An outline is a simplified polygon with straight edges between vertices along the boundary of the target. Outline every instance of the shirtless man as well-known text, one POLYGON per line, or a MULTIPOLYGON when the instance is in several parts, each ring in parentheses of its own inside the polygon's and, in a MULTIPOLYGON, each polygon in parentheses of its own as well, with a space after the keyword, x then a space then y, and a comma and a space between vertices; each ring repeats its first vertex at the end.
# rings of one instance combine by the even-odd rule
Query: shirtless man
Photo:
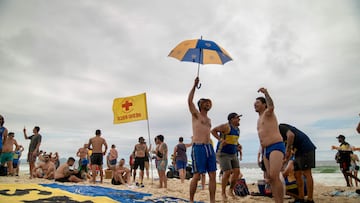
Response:
POLYGON ((100 137, 101 136, 101 132, 98 128, 95 133, 95 137, 91 138, 89 141, 88 145, 88 149, 92 149, 91 161, 92 177, 92 182, 95 183, 96 179, 96 168, 98 167, 100 172, 101 184, 103 181, 103 171, 102 167, 103 163, 103 156, 105 155, 108 148, 108 146, 104 138, 100 137), (105 148, 105 151, 103 151, 103 144, 105 148))
POLYGON ((123 184, 123 185, 131 183, 130 182, 130 169, 129 169, 124 166, 125 164, 125 159, 121 159, 119 162, 119 163, 115 168, 113 173, 113 177, 111 183, 114 185, 118 185, 123 184))
POLYGON ((212 108, 212 104, 210 99, 200 99, 197 103, 199 110, 194 105, 193 101, 195 90, 199 83, 199 78, 197 77, 191 90, 188 97, 188 105, 192 118, 193 137, 192 138, 193 143, 192 150, 192 163, 194 174, 190 184, 190 202, 194 202, 194 197, 197 187, 197 183, 199 179, 201 174, 208 172, 209 178, 209 185, 210 201, 211 203, 215 202, 216 180, 216 156, 213 147, 210 141, 211 121, 209 117, 208 119, 207 112, 212 108))
POLYGON ((145 142, 145 140, 143 137, 139 137, 138 141, 139 143, 135 145, 133 153, 133 157, 135 157, 134 167, 133 178, 133 182, 135 182, 136 176, 136 171, 139 166, 140 168, 140 185, 137 181, 136 184, 137 186, 144 187, 143 182, 144 172, 146 156, 146 153, 149 153, 149 151, 145 142))
POLYGON ((255 111, 259 113, 259 118, 257 122, 257 129, 259 138, 263 151, 263 158, 266 170, 267 175, 272 191, 275 202, 283 202, 283 198, 284 194, 283 185, 281 181, 279 176, 281 169, 283 165, 283 161, 285 153, 285 146, 281 135, 279 130, 276 116, 274 112, 274 105, 272 100, 266 88, 261 88, 257 91, 264 94, 266 98, 262 97, 257 97, 254 105, 255 111))
POLYGON ((15 151, 13 147, 14 147, 15 144, 15 149, 19 147, 18 146, 17 142, 14 138, 14 134, 13 132, 9 132, 7 138, 3 144, 3 147, 1 156, 0 156, 1 158, 0 163, 1 161, 1 165, 3 165, 6 163, 7 163, 8 169, 10 175, 13 175, 13 151, 15 151))
POLYGON ((3 126, 5 121, 4 122, 4 118, 1 114, 0 117, 0 154, 1 156, 3 145, 3 144, 7 138, 8 134, 8 130, 3 126))
POLYGON ((79 177, 80 175, 76 169, 74 170, 70 170, 70 166, 73 166, 75 162, 75 160, 73 157, 69 157, 71 158, 68 158, 67 162, 59 166, 55 173, 55 181, 62 182, 76 182, 74 183, 80 182, 83 180, 79 177))
POLYGON ((42 157, 44 158, 44 162, 42 162, 37 166, 34 169, 33 173, 32 173, 34 178, 41 178, 48 179, 52 179, 54 178, 55 170, 55 165, 50 159, 50 155, 46 154, 42 157))
POLYGON ((88 145, 89 144, 84 144, 84 146, 83 147, 78 149, 77 155, 79 158, 79 165, 78 169, 80 173, 85 173, 86 175, 88 171, 88 167, 87 166, 89 162, 88 145))
POLYGON ((114 170, 116 166, 118 156, 118 152, 115 145, 113 143, 112 145, 108 156, 109 164, 109 168, 112 170, 114 170))

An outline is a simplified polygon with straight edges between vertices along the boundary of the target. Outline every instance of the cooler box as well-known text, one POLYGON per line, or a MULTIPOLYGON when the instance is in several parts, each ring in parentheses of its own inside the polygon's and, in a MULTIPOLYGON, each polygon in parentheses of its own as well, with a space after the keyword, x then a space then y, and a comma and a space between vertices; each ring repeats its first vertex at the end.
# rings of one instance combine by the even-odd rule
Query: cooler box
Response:
POLYGON ((106 169, 105 172, 105 179, 111 179, 112 177, 112 170, 108 169, 106 169))

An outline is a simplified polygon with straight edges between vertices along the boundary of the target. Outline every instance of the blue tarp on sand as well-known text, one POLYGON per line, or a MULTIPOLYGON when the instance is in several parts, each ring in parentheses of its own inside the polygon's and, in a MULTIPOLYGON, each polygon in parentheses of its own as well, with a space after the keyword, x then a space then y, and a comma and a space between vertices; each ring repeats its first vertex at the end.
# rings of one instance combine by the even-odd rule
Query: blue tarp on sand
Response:
POLYGON ((72 193, 90 196, 106 196, 122 203, 144 202, 143 198, 146 196, 151 196, 151 194, 135 192, 130 190, 117 190, 115 189, 98 186, 75 185, 63 185, 55 183, 51 183, 53 184, 41 184, 42 186, 61 189, 72 193))
POLYGON ((177 203, 178 202, 189 202, 188 200, 177 198, 167 196, 159 198, 153 198, 155 199, 149 198, 152 194, 136 192, 129 190, 119 190, 105 187, 97 186, 75 185, 63 185, 55 183, 50 184, 41 184, 42 186, 61 189, 72 193, 90 196, 105 196, 122 203, 131 203, 150 202, 154 203, 171 202, 177 203), (144 197, 148 197, 145 200, 144 197))

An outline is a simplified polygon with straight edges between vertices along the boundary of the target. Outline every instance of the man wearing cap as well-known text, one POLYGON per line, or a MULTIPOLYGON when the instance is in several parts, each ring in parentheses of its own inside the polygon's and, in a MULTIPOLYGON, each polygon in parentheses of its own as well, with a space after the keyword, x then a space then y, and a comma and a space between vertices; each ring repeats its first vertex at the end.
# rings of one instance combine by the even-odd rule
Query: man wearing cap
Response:
POLYGON ((259 138, 263 151, 263 158, 266 170, 267 177, 268 177, 274 199, 276 203, 283 202, 284 191, 283 188, 283 184, 280 179, 279 175, 282 167, 283 167, 283 160, 285 153, 285 146, 282 137, 280 133, 276 116, 274 110, 274 105, 272 99, 269 94, 266 88, 261 87, 257 92, 263 93, 265 97, 260 97, 256 98, 254 105, 255 111, 259 113, 259 118, 257 122, 257 129, 259 138))
POLYGON ((144 139, 143 137, 139 137, 138 141, 139 143, 135 145, 133 153, 133 157, 135 157, 134 165, 133 178, 133 182, 135 182, 136 178, 136 171, 140 166, 140 183, 136 182, 136 185, 142 187, 144 187, 143 182, 144 173, 145 163, 146 158, 147 160, 146 154, 148 153, 148 149, 144 139))
POLYGON ((291 157, 292 151, 296 152, 295 153, 294 168, 295 173, 295 177, 298 190, 298 199, 294 202, 304 202, 304 186, 303 175, 306 179, 307 195, 307 203, 313 203, 313 180, 311 168, 315 168, 315 151, 316 147, 307 135, 298 129, 293 126, 286 124, 282 123, 279 125, 279 129, 284 141, 286 144, 286 151, 285 160, 288 161, 291 157))
POLYGON ((194 197, 197 187, 197 183, 199 179, 201 174, 208 173, 209 177, 209 185, 210 201, 211 203, 215 202, 216 180, 216 156, 213 148, 210 141, 211 121, 209 117, 207 116, 207 112, 212 108, 212 104, 210 99, 200 99, 197 104, 198 104, 198 110, 193 102, 195 90, 199 83, 199 78, 197 77, 191 90, 188 97, 188 105, 190 112, 192 116, 192 123, 193 135, 192 139, 193 143, 191 157, 192 155, 192 162, 193 170, 194 174, 190 184, 190 202, 194 202, 194 197))
POLYGON ((337 138, 340 145, 339 147, 335 146, 332 146, 333 151, 334 150, 338 150, 337 154, 336 155, 337 162, 339 163, 340 169, 341 170, 343 174, 348 187, 350 187, 349 176, 350 172, 351 156, 350 157, 351 153, 352 150, 350 144, 345 141, 345 136, 340 134, 340 135, 335 138, 337 138))
POLYGON ((227 198, 226 193, 226 187, 229 181, 231 173, 233 173, 231 177, 229 190, 228 194, 234 198, 233 190, 237 179, 238 179, 240 172, 240 165, 238 157, 237 157, 240 132, 239 128, 240 124, 240 117, 243 116, 236 113, 230 113, 228 116, 228 123, 222 124, 216 127, 211 130, 212 135, 218 140, 217 153, 217 157, 220 164, 221 170, 223 171, 222 182, 222 197, 225 202, 227 198))

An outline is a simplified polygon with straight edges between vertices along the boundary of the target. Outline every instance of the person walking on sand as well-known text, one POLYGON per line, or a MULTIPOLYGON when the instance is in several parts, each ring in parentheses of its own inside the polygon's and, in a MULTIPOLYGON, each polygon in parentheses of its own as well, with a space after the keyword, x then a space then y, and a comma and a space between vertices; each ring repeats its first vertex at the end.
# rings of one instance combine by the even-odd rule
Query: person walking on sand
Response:
POLYGON ((101 178, 100 182, 103 183, 103 171, 102 167, 103 163, 103 157, 106 153, 107 152, 108 146, 105 139, 101 137, 101 130, 97 129, 95 133, 95 137, 94 137, 90 139, 89 138, 88 149, 92 149, 91 160, 92 178, 92 182, 95 183, 96 181, 96 170, 97 166, 100 172, 100 178, 101 178), (103 152, 103 145, 105 149, 103 152))
POLYGON ((133 182, 135 182, 136 178, 136 171, 140 166, 140 183, 136 181, 136 185, 142 187, 144 187, 143 183, 144 173, 145 163, 146 157, 146 153, 148 153, 148 149, 144 139, 143 137, 139 137, 138 141, 139 143, 135 145, 133 153, 133 157, 135 157, 134 167, 133 176, 133 182))
POLYGON ((263 93, 265 97, 260 97, 256 98, 254 105, 255 110, 259 115, 257 123, 257 129, 260 142, 263 149, 264 154, 263 158, 266 170, 267 175, 271 188, 274 199, 276 203, 282 203, 284 195, 284 186, 280 179, 279 175, 282 167, 283 167, 283 161, 285 153, 285 146, 282 137, 280 133, 276 116, 274 112, 274 104, 272 99, 266 89, 262 87, 257 92, 263 93))
POLYGON ((0 158, 1 165, 7 164, 9 170, 8 171, 10 175, 14 175, 13 166, 13 157, 14 145, 16 150, 19 146, 14 138, 14 134, 15 135, 13 132, 9 132, 7 138, 3 144, 3 150, 1 155, 0 156, 1 160, 0 158))
POLYGON ((33 129, 33 135, 27 137, 26 128, 23 129, 24 137, 26 139, 30 139, 29 149, 28 154, 27 161, 29 162, 29 166, 30 178, 34 177, 33 176, 32 172, 35 167, 35 163, 38 155, 39 153, 39 149, 41 144, 42 138, 43 137, 39 134, 40 128, 39 126, 35 126, 33 129))
POLYGON ((8 132, 7 128, 6 128, 3 126, 5 122, 4 118, 1 114, 0 116, 0 154, 1 156, 3 145, 3 144, 7 138, 8 134, 8 132))
POLYGON ((192 146, 192 143, 188 144, 184 144, 183 141, 183 137, 180 137, 179 139, 179 143, 175 146, 173 154, 173 156, 175 160, 176 168, 179 172, 179 176, 182 184, 184 182, 186 175, 187 159, 186 148, 192 146))
POLYGON ((286 124, 282 123, 279 125, 279 129, 284 141, 286 142, 286 146, 285 163, 290 159, 292 154, 292 150, 295 151, 295 158, 293 162, 294 166, 295 175, 296 181, 298 188, 298 199, 295 200, 295 202, 304 202, 304 184, 303 175, 306 179, 307 198, 306 203, 313 203, 313 180, 311 168, 315 168, 315 153, 316 147, 307 135, 298 129, 293 126, 286 124))
POLYGON ((339 147, 335 146, 331 146, 332 150, 338 150, 336 157, 340 167, 341 172, 342 172, 346 182, 348 188, 349 187, 350 187, 349 175, 350 175, 351 156, 352 146, 351 148, 350 144, 345 141, 345 136, 340 134, 340 135, 335 138, 337 138, 340 145, 339 147))
POLYGON ((230 187, 228 193, 232 198, 235 198, 233 191, 236 181, 240 174, 240 164, 238 156, 237 158, 240 133, 240 128, 239 130, 240 122, 240 117, 243 116, 236 113, 230 113, 228 116, 228 123, 222 124, 212 129, 211 134, 220 142, 217 146, 217 156, 221 169, 223 172, 221 185, 222 187, 222 195, 223 201, 227 201, 226 187, 230 181, 230 187))
POLYGON ((195 90, 199 83, 199 79, 197 76, 190 91, 188 98, 188 105, 190 112, 192 116, 193 141, 192 150, 191 157, 192 155, 192 163, 194 175, 190 183, 190 202, 194 202, 194 197, 197 187, 197 183, 200 177, 200 175, 207 172, 209 176, 209 186, 210 202, 215 203, 216 180, 216 156, 212 145, 210 140, 211 120, 207 115, 212 106, 211 100, 202 98, 197 102, 198 110, 193 102, 195 90))
POLYGON ((168 149, 167 145, 164 141, 164 137, 163 135, 159 135, 156 137, 157 142, 156 145, 157 145, 156 149, 157 167, 159 177, 159 181, 160 185, 159 188, 167 188, 167 178, 165 172, 167 168, 168 162, 168 149))

